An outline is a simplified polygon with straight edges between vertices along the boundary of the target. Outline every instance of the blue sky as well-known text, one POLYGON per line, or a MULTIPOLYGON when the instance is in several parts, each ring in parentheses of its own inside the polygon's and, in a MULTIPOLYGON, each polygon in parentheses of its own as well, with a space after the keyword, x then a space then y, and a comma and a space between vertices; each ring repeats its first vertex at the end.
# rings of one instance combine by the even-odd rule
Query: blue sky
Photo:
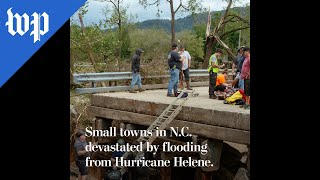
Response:
MULTIPOLYGON (((127 9, 128 14, 131 14, 138 17, 135 21, 139 21, 141 22, 150 19, 155 19, 159 18, 156 15, 157 9, 156 5, 150 6, 146 9, 141 5, 139 4, 139 0, 123 0, 123 5, 128 7, 128 11, 127 9)), ((96 23, 100 20, 104 18, 102 11, 106 6, 112 7, 112 4, 107 2, 100 2, 93 0, 89 0, 88 12, 84 17, 84 21, 85 25, 88 25, 96 23)), ((202 6, 206 8, 210 8, 211 11, 221 10, 227 6, 227 2, 220 0, 202 0, 202 6)), ((170 19, 170 8, 169 3, 165 0, 160 0, 160 9, 162 12, 160 15, 160 19, 170 19)), ((244 6, 250 2, 250 0, 240 0, 233 6, 244 6)), ((191 13, 184 13, 178 12, 175 19, 187 16, 187 15, 191 13)), ((178 6, 180 1, 178 0, 174 0, 174 9, 178 6)), ((73 17, 72 20, 77 22, 78 18, 73 17)), ((182 0, 183 2, 187 2, 187 0, 182 0)), ((154 0, 149 0, 147 1, 151 2, 154 0)))

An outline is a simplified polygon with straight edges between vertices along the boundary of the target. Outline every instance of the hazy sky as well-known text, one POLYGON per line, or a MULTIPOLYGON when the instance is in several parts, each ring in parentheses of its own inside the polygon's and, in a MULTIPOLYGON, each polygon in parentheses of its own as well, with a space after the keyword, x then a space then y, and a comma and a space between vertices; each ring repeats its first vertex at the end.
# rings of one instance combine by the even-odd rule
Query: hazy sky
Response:
MULTIPOLYGON (((123 0, 123 5, 128 7, 128 14, 137 15, 136 21, 144 21, 150 19, 157 19, 156 12, 157 14, 157 9, 156 5, 150 6, 145 9, 142 5, 139 4, 139 0, 123 0)), ((105 2, 101 2, 90 0, 89 1, 88 11, 84 18, 84 21, 86 25, 99 22, 99 20, 103 19, 102 10, 107 4, 111 8, 112 3, 105 2)), ((206 8, 210 8, 211 11, 221 10, 227 6, 227 2, 220 0, 202 0, 202 6, 206 8)), ((162 12, 160 15, 160 19, 170 19, 170 7, 169 3, 165 0, 160 0, 160 9, 162 12)), ((250 0, 242 0, 231 7, 238 6, 243 6, 246 4, 250 3, 250 0)), ((179 12, 176 14, 176 18, 184 17, 191 13, 183 13, 179 12)), ((180 0, 174 0, 174 8, 178 7, 180 0)), ((148 0, 148 2, 155 2, 152 0, 148 0)), ((187 0, 182 0, 183 2, 187 2, 187 0)), ((77 17, 75 20, 78 21, 77 17)))

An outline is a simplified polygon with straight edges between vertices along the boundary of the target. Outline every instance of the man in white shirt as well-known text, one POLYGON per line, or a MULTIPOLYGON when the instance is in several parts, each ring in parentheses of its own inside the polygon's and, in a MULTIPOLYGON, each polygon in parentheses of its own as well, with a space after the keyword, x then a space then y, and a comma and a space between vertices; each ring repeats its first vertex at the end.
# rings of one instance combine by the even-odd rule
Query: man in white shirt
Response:
POLYGON ((183 78, 184 76, 187 85, 187 89, 190 90, 192 90, 191 86, 190 88, 189 75, 189 70, 191 62, 191 57, 188 51, 186 51, 184 46, 182 45, 180 45, 180 49, 179 53, 181 57, 184 57, 184 60, 182 62, 182 67, 180 77, 180 87, 183 88, 183 78))

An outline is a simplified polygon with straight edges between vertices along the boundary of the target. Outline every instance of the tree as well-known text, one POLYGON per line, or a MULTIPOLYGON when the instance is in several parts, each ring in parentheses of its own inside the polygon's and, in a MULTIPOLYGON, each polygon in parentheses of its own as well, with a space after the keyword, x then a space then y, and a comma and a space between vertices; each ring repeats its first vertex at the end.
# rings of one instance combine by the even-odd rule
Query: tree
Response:
MULTIPOLYGON (((110 15, 110 9, 109 11, 108 6, 104 9, 103 14, 104 14, 106 18, 104 21, 104 26, 106 27, 107 24, 111 26, 111 27, 116 26, 117 26, 118 30, 118 37, 120 44, 118 47, 118 57, 117 62, 120 72, 120 61, 122 56, 123 40, 124 42, 123 33, 126 31, 123 31, 123 25, 127 23, 128 19, 127 12, 127 8, 129 7, 125 7, 121 4, 123 4, 123 0, 98 0, 96 1, 102 2, 106 2, 111 3, 113 8, 112 9, 110 18, 108 18, 109 13, 110 15)), ((128 44, 124 45, 128 48, 128 44)))
POLYGON ((96 72, 97 71, 99 70, 97 69, 95 61, 93 57, 91 45, 89 42, 90 41, 86 35, 85 32, 85 28, 83 20, 83 16, 87 13, 88 9, 87 11, 88 6, 88 2, 87 2, 79 9, 78 14, 79 19, 81 27, 81 35, 87 45, 87 51, 89 55, 89 58, 96 72))
POLYGON ((149 62, 153 60, 157 60, 159 61, 164 60, 164 62, 167 55, 168 50, 167 46, 170 42, 170 35, 162 29, 141 29, 133 28, 131 29, 130 30, 129 37, 131 41, 130 47, 130 51, 135 52, 136 48, 138 47, 142 48, 145 52, 146 53, 143 53, 142 63, 149 62))
MULTIPOLYGON (((99 69, 97 68, 95 60, 93 56, 92 48, 92 44, 90 42, 89 35, 88 37, 85 33, 85 28, 83 20, 83 16, 87 13, 88 9, 87 11, 88 6, 88 2, 87 2, 79 9, 78 14, 79 19, 81 27, 81 36, 84 40, 86 46, 87 52, 89 55, 89 59, 91 62, 95 71, 95 72, 99 72, 99 69)), ((101 82, 101 84, 104 88, 106 86, 104 82, 101 82)), ((72 58, 71 57, 72 65, 74 60, 73 58, 72 58)), ((73 73, 72 71, 71 73, 73 73)))
POLYGON ((198 37, 197 36, 194 32, 190 31, 183 31, 177 33, 177 38, 181 41, 179 42, 185 46, 187 51, 189 52, 192 57, 192 61, 191 65, 192 69, 194 68, 198 68, 198 62, 201 60, 199 59, 203 60, 204 53, 203 48, 204 44, 203 43, 202 38, 198 37))
MULTIPOLYGON (((229 13, 230 8, 233 2, 233 0, 228 0, 228 5, 221 18, 219 22, 215 27, 211 33, 210 31, 210 35, 206 37, 206 54, 202 68, 207 68, 209 59, 213 52, 213 47, 218 43, 223 46, 227 45, 221 41, 221 39, 232 33, 236 32, 243 29, 247 29, 250 28, 250 24, 248 19, 244 18, 240 15, 235 13, 229 13), (234 23, 238 23, 241 22, 237 27, 233 26, 231 27, 233 28, 226 28, 228 24, 234 23)), ((226 48, 228 54, 230 55, 228 56, 234 57, 234 56, 230 49, 226 48)))
MULTIPOLYGON (((202 0, 188 0, 188 2, 187 3, 183 3, 182 0, 180 0, 178 7, 174 8, 174 0, 165 0, 170 3, 171 21, 171 43, 172 43, 176 42, 175 33, 175 16, 178 11, 183 9, 183 10, 191 12, 193 14, 197 11, 201 10, 201 6, 202 8, 200 1, 202 0)), ((159 11, 160 0, 155 0, 154 2, 150 3, 148 3, 148 0, 139 0, 139 3, 145 6, 145 7, 156 4, 158 8, 157 15, 160 16, 160 9, 159 11)))
MULTIPOLYGON (((74 53, 73 54, 73 50, 74 49, 70 48, 70 86, 74 86, 73 80, 74 68, 74 64, 75 60, 73 55, 74 53)), ((72 29, 70 27, 70 34, 72 33, 72 29)))

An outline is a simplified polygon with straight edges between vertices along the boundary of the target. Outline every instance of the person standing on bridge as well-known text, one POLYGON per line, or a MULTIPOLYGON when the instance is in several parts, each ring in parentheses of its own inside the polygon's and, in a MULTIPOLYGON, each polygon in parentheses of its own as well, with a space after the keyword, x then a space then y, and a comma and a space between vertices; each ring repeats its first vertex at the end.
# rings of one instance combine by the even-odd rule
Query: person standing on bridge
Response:
POLYGON ((238 54, 234 59, 232 66, 232 75, 236 76, 235 77, 234 79, 237 83, 236 87, 242 88, 243 90, 243 79, 240 83, 240 75, 242 67, 243 62, 245 58, 243 56, 243 50, 244 46, 241 46, 238 50, 238 54), (235 71, 236 69, 236 73, 235 71))
POLYGON ((185 57, 183 61, 182 62, 182 66, 180 80, 180 88, 183 88, 183 77, 184 77, 186 82, 187 88, 187 90, 192 90, 191 86, 190 88, 189 75, 189 70, 191 62, 191 57, 188 51, 186 51, 184 46, 182 45, 180 45, 180 51, 179 53, 180 55, 185 57))
POLYGON ((136 91, 134 89, 135 84, 137 84, 139 89, 139 92, 145 91, 146 90, 142 89, 141 79, 140 72, 140 61, 141 55, 144 51, 140 48, 136 50, 136 54, 132 57, 132 79, 130 88, 129 92, 132 93, 136 93, 136 91))
POLYGON ((241 79, 244 79, 244 93, 246 97, 246 104, 244 105, 244 109, 250 109, 250 49, 249 47, 245 47, 243 50, 243 52, 245 59, 242 66, 241 75, 241 79))
POLYGON ((215 99, 217 98, 215 94, 214 95, 214 90, 215 90, 217 74, 219 70, 219 68, 222 68, 226 65, 224 64, 223 64, 219 66, 218 62, 218 58, 220 58, 223 53, 222 49, 218 48, 217 48, 215 52, 209 59, 209 65, 208 69, 209 75, 209 98, 211 99, 215 99))
POLYGON ((179 77, 179 73, 182 67, 182 59, 178 52, 178 47, 177 43, 173 43, 172 46, 172 50, 169 52, 168 57, 168 63, 169 67, 170 77, 168 88, 167 96, 170 97, 174 97, 178 96, 178 89, 179 77), (174 92, 174 94, 172 94, 172 93, 172 88, 174 92))

